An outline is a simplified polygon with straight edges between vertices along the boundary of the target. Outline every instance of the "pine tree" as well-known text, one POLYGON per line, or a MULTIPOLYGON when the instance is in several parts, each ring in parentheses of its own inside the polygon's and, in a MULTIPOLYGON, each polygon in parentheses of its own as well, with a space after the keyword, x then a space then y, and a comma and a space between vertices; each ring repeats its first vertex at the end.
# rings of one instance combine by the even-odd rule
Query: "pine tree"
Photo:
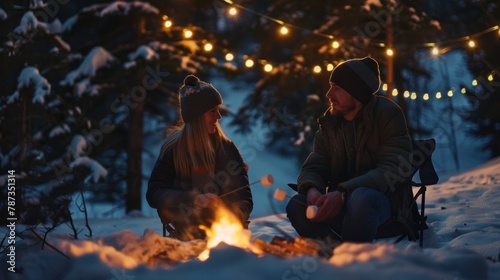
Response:
MULTIPOLYGON (((209 69, 220 69, 226 72, 233 71, 202 50, 204 41, 212 37, 204 28, 194 25, 175 25, 169 28, 164 27, 166 17, 162 11, 175 11, 178 7, 157 0, 158 8, 147 2, 133 1, 100 1, 96 4, 57 2, 58 6, 49 8, 44 1, 14 1, 2 7, 7 17, 0 17, 7 23, 1 27, 1 73, 0 84, 4 90, 0 98, 1 142, 1 174, 7 174, 7 170, 15 169, 18 175, 19 193, 29 194, 38 199, 42 196, 66 198, 83 186, 86 192, 94 194, 94 198, 108 201, 125 200, 126 211, 141 210, 141 183, 149 171, 142 171, 141 162, 146 116, 163 124, 163 128, 177 122, 177 90, 183 77, 188 73, 204 74, 209 69), (194 34, 190 39, 184 38, 184 29, 192 29, 194 34), (32 76, 29 83, 23 82, 27 72, 32 76)), ((42 222, 51 218, 47 212, 64 220, 63 215, 57 214, 50 207, 45 211, 21 211, 21 221, 28 223, 42 222)), ((46 207, 47 201, 37 201, 37 207, 46 207)))

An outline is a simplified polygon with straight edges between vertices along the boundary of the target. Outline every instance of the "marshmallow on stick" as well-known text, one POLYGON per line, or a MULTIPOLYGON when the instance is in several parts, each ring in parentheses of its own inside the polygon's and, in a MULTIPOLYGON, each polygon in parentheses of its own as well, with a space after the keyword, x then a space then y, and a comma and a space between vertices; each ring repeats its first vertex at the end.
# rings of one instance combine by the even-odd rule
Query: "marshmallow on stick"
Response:
POLYGON ((278 188, 278 189, 275 190, 274 194, 274 198, 277 200, 282 201, 284 200, 286 196, 286 192, 283 190, 278 188))
POLYGON ((318 207, 315 205, 309 205, 306 210, 306 217, 309 219, 313 219, 316 215, 318 211, 318 207))
POLYGON ((264 186, 272 186, 274 183, 274 179, 272 175, 270 174, 268 174, 261 177, 261 184, 264 186))

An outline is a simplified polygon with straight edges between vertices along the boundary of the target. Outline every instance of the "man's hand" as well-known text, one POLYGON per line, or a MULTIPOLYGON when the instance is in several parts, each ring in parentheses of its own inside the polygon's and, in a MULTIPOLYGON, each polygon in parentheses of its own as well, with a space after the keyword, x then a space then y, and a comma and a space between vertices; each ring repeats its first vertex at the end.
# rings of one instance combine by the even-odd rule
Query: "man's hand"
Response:
POLYGON ((310 221, 319 222, 324 222, 330 220, 334 218, 339 214, 342 209, 344 203, 343 194, 337 191, 333 191, 335 192, 330 192, 320 196, 315 202, 314 205, 318 206, 318 211, 315 217, 310 221))
POLYGON ((306 197, 307 195, 307 203, 310 205, 316 205, 316 202, 322 195, 320 191, 313 187, 311 187, 307 192, 306 197))

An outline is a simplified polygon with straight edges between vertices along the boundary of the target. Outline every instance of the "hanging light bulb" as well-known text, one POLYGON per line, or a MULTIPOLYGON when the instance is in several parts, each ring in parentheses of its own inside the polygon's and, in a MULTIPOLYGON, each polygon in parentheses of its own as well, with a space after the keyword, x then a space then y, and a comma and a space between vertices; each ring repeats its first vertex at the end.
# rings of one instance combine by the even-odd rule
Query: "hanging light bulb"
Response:
POLYGON ((394 51, 390 48, 389 47, 386 51, 386 54, 389 56, 393 56, 394 55, 394 51))
POLYGON ((266 72, 271 72, 273 68, 273 66, 271 64, 267 63, 266 65, 265 63, 264 70, 266 72))
POLYGON ((172 27, 173 23, 171 22, 173 21, 167 20, 164 22, 164 26, 167 28, 168 28, 172 27))
POLYGON ((280 29, 280 34, 285 35, 287 35, 289 32, 288 28, 286 26, 282 26, 280 29))
POLYGON ((468 45, 470 48, 474 48, 476 46, 475 42, 471 39, 470 41, 469 39, 468 45))
POLYGON ((465 93, 467 92, 465 87, 461 89, 461 93, 463 94, 467 94, 465 93))
POLYGON ((426 93, 423 95, 423 99, 426 100, 428 100, 429 99, 429 95, 430 94, 426 93))
POLYGON ((320 66, 316 65, 318 66, 314 66, 313 71, 313 72, 317 74, 321 73, 322 70, 320 66))
POLYGON ((226 61, 232 61, 234 59, 234 55, 231 53, 227 53, 225 56, 226 61))
POLYGON ((251 59, 247 59, 245 62, 245 66, 249 68, 253 67, 254 65, 254 61, 251 59))
POLYGON ((406 92, 405 90, 403 94, 404 98, 409 98, 410 97, 410 93, 407 89, 406 92))
POLYGON ((328 72, 332 71, 334 68, 333 64, 329 63, 328 63, 326 68, 328 72))
POLYGON ((192 37, 193 36, 193 32, 192 31, 188 29, 184 29, 183 33, 185 38, 187 39, 192 37))
POLYGON ((437 92, 436 94, 436 98, 439 99, 441 99, 442 95, 441 92, 437 92))
POLYGON ((447 94, 449 98, 450 97, 453 97, 453 91, 451 90, 449 90, 447 94))
POLYGON ((334 41, 332 42, 332 46, 334 49, 338 49, 340 46, 339 42, 338 41, 334 41))
POLYGON ((471 86, 477 86, 478 84, 476 79, 474 79, 471 84, 473 85, 471 86))
POLYGON ((398 90, 397 89, 393 89, 392 94, 392 96, 398 96, 398 90))
POLYGON ((435 56, 437 56, 439 53, 439 49, 437 47, 433 47, 431 53, 435 56))
POLYGON ((411 95, 411 99, 414 100, 417 98, 417 94, 414 92, 412 92, 411 95))
POLYGON ((231 16, 236 16, 238 13, 237 9, 235 7, 231 7, 230 9, 229 7, 228 14, 231 16))
POLYGON ((388 87, 387 83, 384 83, 382 87, 383 92, 384 91, 387 91, 388 87))
POLYGON ((491 73, 488 77, 488 81, 493 81, 493 76, 491 73))
POLYGON ((213 49, 213 45, 210 43, 206 43, 204 46, 204 50, 208 52, 212 51, 213 49))

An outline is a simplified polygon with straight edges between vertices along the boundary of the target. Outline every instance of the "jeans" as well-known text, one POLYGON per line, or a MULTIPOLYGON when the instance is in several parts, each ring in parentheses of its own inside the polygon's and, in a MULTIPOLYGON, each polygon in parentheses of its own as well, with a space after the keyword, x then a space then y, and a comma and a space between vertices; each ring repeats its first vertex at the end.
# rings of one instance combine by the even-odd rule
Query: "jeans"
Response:
POLYGON ((379 191, 366 187, 356 188, 347 198, 342 210, 335 218, 327 222, 312 222, 306 216, 307 197, 302 194, 295 195, 288 203, 286 209, 287 215, 292 225, 300 236, 312 238, 325 238, 329 236, 335 239, 341 238, 342 241, 353 242, 372 242, 376 235, 377 229, 391 217, 391 206, 388 197, 379 191))

